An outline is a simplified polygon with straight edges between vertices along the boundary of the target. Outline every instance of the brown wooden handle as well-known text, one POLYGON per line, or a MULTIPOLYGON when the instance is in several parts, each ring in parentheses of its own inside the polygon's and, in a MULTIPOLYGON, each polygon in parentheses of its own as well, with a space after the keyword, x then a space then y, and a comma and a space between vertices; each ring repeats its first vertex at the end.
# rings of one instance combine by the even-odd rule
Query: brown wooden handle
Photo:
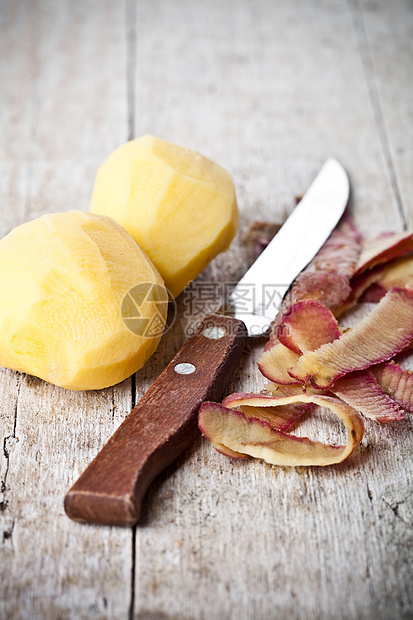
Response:
POLYGON ((197 421, 198 410, 203 400, 220 400, 242 352, 247 330, 242 322, 232 318, 215 315, 206 318, 196 334, 189 339, 139 402, 67 494, 64 503, 66 514, 74 520, 90 523, 124 526, 133 526, 139 519, 141 502, 150 483, 162 470, 175 460, 193 440, 198 432, 197 421))

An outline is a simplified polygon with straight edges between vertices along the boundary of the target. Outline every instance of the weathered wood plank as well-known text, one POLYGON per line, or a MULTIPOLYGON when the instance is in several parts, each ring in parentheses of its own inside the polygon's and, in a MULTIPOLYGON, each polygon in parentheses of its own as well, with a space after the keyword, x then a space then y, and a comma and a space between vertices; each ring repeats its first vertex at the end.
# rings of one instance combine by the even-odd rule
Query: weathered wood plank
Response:
POLYGON ((413 41, 413 12, 411 3, 407 0, 397 0, 392 2, 364 0, 360 3, 362 12, 361 36, 365 36, 365 51, 371 63, 372 77, 372 97, 376 99, 376 112, 378 123, 381 124, 382 140, 390 158, 391 178, 393 189, 405 214, 407 225, 411 227, 413 223, 412 191, 413 151, 413 116, 412 93, 413 41))
MULTIPOLYGON (((283 220, 328 154, 339 157, 352 175, 354 216, 365 234, 401 226, 398 207, 360 49, 360 15, 353 3, 255 0, 251 2, 136 0, 136 51, 126 59, 125 30, 134 49, 134 1, 129 1, 126 27, 123 3, 113 1, 72 3, 41 0, 33 2, 3 2, 0 12, 0 98, 1 231, 44 212, 87 207, 95 169, 102 159, 129 135, 150 132, 197 149, 222 163, 234 176, 242 211, 241 232, 256 218, 283 220), (126 78, 135 69, 136 89, 127 91, 126 78)), ((330 468, 274 468, 258 462, 236 463, 216 454, 201 437, 151 488, 136 536, 135 618, 347 618, 407 618, 412 611, 411 522, 411 422, 384 427, 368 426, 361 450, 346 464, 330 468)), ((63 515, 62 495, 130 409, 130 382, 98 393, 71 393, 4 369, 0 372, 2 449, 0 456, 0 538, 2 546, 0 616, 18 618, 64 618, 127 617, 130 595, 132 546, 130 532, 74 525, 63 515)), ((397 39, 407 45, 409 7, 403 3, 403 21, 380 3, 363 4, 365 26, 402 201, 408 197, 409 136, 399 131, 409 123, 410 110, 395 100, 409 70, 403 54, 398 58, 398 73, 381 67, 383 35, 387 62, 398 56, 397 39), (387 40, 393 26, 399 34, 387 40)), ((193 322, 183 295, 178 302, 179 318, 147 366, 136 375, 136 396, 141 396, 184 341, 193 322)), ((240 239, 201 276, 199 282, 235 280, 249 262, 240 239)), ((254 363, 264 344, 252 341, 229 390, 261 388, 254 363)), ((319 434, 331 440, 341 437, 339 427, 319 434)), ((368 309, 363 308, 346 319, 349 325, 368 309)))
MULTIPOLYGON (((367 432, 361 448, 347 463, 332 468, 274 468, 255 461, 233 462, 218 454, 201 438, 151 487, 136 541, 135 618, 159 617, 176 618, 367 618, 407 617, 412 608, 411 563, 409 558, 412 467, 409 421, 385 427, 366 422, 367 432)), ((187 0, 177 3, 141 0, 137 4, 136 101, 135 134, 149 132, 197 149, 222 163, 233 174, 242 211, 241 232, 255 219, 282 220, 294 205, 295 195, 303 193, 326 156, 334 155, 346 165, 352 179, 354 217, 365 235, 402 226, 365 78, 357 37, 353 6, 337 2, 194 2, 187 0)), ((228 253, 218 258, 201 277, 199 282, 234 280, 247 267, 247 255, 239 238, 228 253)), ((169 356, 170 347, 178 347, 185 337, 186 320, 181 320, 163 341, 153 361, 136 376, 137 394, 141 394, 169 356)), ((252 342, 229 390, 254 390, 262 388, 255 364, 264 343, 252 342)), ((335 428, 331 431, 318 429, 319 438, 333 440, 341 435, 335 428)), ((179 310, 181 317, 186 308, 182 295, 179 310)))
POLYGON ((295 195, 304 191, 325 158, 330 155, 338 156, 352 176, 354 200, 365 221, 371 220, 367 233, 394 223, 394 203, 386 177, 386 170, 354 34, 352 10, 341 2, 296 3, 259 1, 255 2, 196 2, 185 0, 177 6, 160 0, 153 2, 144 0, 138 3, 136 134, 149 131, 178 142, 186 138, 186 143, 225 164, 234 175, 245 222, 260 217, 280 217, 293 208, 295 195), (376 222, 377 208, 383 213, 383 220, 376 222))
MULTIPOLYGON (((21 374, 3 369, 0 377, 2 426, 0 542, 1 546, 0 581, 0 617, 5 618, 127 618, 131 598, 132 537, 130 531, 80 526, 70 521, 63 512, 63 495, 131 408, 131 381, 101 392, 70 392, 21 374)), ((125 4, 110 1, 73 3, 43 0, 18 3, 11 1, 2 3, 1 63, 2 101, 0 108, 1 222, 3 234, 13 226, 48 212, 87 207, 96 168, 106 154, 127 137, 125 4)))
MULTIPOLYGON (((126 616, 130 594, 131 554, 131 539, 129 531, 83 527, 70 521, 63 512, 63 496, 74 480, 81 473, 97 450, 109 437, 122 420, 129 406, 130 384, 126 382, 118 388, 101 391, 97 397, 95 393, 70 393, 34 378, 20 375, 20 388, 16 404, 16 432, 10 432, 5 444, 8 458, 8 469, 5 494, 7 505, 4 511, 6 522, 3 532, 11 532, 2 551, 2 617, 10 618, 89 617, 109 617, 126 616)), ((7 402, 8 393, 4 393, 2 403, 7 402)))
POLYGON ((0 63, 0 80, 2 86, 0 90, 0 127, 1 131, 0 150, 0 159, 2 171, 0 178, 0 189, 2 198, 0 206, 0 232, 1 236, 7 233, 12 227, 25 221, 26 193, 28 170, 26 159, 28 140, 30 129, 30 66, 27 59, 30 57, 31 37, 30 21, 21 3, 4 2, 0 9, 0 23, 1 33, 0 42, 1 58, 8 60, 0 63), (13 54, 9 53, 15 44, 16 32, 20 33, 20 53, 13 54))

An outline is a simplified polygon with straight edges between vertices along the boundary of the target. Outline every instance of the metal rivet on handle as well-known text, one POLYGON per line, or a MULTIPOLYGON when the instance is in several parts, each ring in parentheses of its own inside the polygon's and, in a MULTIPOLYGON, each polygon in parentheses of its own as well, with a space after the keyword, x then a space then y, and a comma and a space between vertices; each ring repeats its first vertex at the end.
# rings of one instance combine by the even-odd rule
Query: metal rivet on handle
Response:
POLYGON ((187 375, 188 374, 192 374, 196 369, 195 365, 194 365, 190 363, 178 363, 174 368, 175 372, 179 374, 187 375))
POLYGON ((224 328, 217 326, 211 326, 213 327, 208 327, 202 332, 204 336, 210 339, 219 339, 223 337, 226 333, 226 331, 224 328))

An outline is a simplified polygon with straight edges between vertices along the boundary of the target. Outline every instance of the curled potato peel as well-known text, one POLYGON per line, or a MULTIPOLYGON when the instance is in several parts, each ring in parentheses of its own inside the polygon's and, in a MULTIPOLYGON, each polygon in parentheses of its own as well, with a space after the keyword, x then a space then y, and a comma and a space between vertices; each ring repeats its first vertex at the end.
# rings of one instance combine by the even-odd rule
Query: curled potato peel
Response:
POLYGON ((402 368, 397 364, 393 362, 394 361, 380 364, 371 368, 371 371, 378 383, 386 393, 390 395, 398 405, 409 411, 413 412, 413 372, 402 368))
POLYGON ((339 463, 346 459, 361 442, 364 432, 363 421, 354 409, 334 397, 303 394, 283 398, 263 399, 264 407, 283 407, 299 403, 306 405, 314 404, 327 408, 340 418, 348 431, 348 440, 344 446, 334 446, 311 440, 307 437, 299 437, 285 432, 265 420, 249 417, 241 410, 241 404, 246 402, 240 400, 227 403, 227 407, 216 403, 207 402, 202 404, 199 413, 199 426, 201 431, 219 451, 225 452, 227 450, 237 454, 246 455, 262 459, 270 464, 292 466, 304 465, 308 466, 313 465, 323 466, 339 463), (234 407, 238 404, 239 409, 229 409, 228 404, 234 407))
POLYGON ((413 337, 413 291, 405 288, 392 288, 370 314, 356 326, 344 334, 338 339, 323 345, 314 351, 308 351, 299 360, 295 368, 289 371, 292 377, 303 383, 311 383, 316 387, 322 389, 330 388, 337 379, 352 371, 366 369, 373 365, 390 359, 408 345, 413 337))
POLYGON ((362 439, 362 423, 356 412, 381 423, 403 420, 404 410, 413 410, 413 373, 388 360, 398 353, 411 350, 413 339, 413 293, 411 286, 413 233, 383 234, 364 244, 362 253, 356 266, 361 239, 348 227, 341 231, 335 231, 328 243, 296 281, 288 298, 273 323, 271 336, 258 363, 260 371, 270 382, 265 385, 266 395, 234 394, 226 398, 222 405, 207 402, 201 407, 199 423, 201 429, 219 451, 239 459, 249 455, 280 465, 327 464, 346 458, 362 439), (350 432, 346 447, 323 446, 306 438, 293 436, 290 431, 299 421, 303 411, 297 413, 290 409, 292 401, 329 405, 330 409, 346 420, 350 432), (376 300, 380 304, 359 324, 344 333, 339 330, 335 317, 355 304, 372 284, 381 291, 376 300), (316 293, 332 281, 335 286, 327 296, 316 293), (341 243, 343 251, 341 256, 335 251, 341 243))
POLYGON ((387 263, 392 260, 406 255, 413 252, 413 233, 410 231, 396 234, 389 232, 382 233, 364 242, 360 256, 353 277, 356 276, 381 264, 387 263))
MULTIPOLYGON (((336 341, 342 336, 334 316, 328 309, 318 302, 306 300, 292 305, 283 322, 279 327, 280 336, 289 335, 284 340, 293 350, 314 351, 323 344, 336 341)), ((337 380, 329 387, 329 391, 337 396, 365 416, 378 422, 384 423, 403 419, 403 411, 390 395, 380 386, 372 373, 367 370, 361 370, 354 372, 350 372, 337 380)), ((294 374, 294 369, 284 369, 284 372, 294 374)), ((271 349, 264 354, 268 359, 271 354, 271 349)), ((275 345, 273 354, 277 352, 275 345)))

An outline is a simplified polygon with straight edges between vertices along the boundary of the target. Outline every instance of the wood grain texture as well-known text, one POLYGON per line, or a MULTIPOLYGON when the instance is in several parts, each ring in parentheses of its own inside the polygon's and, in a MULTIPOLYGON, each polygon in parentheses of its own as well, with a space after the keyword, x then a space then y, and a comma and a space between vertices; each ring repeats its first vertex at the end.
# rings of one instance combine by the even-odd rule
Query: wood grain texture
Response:
POLYGON ((413 58, 413 21, 412 6, 410 0, 400 0, 396 2, 386 2, 382 0, 363 0, 355 8, 361 9, 359 34, 361 47, 364 48, 364 60, 366 72, 371 75, 370 82, 371 99, 375 108, 376 120, 381 137, 382 149, 386 155, 389 179, 407 225, 412 228, 413 222, 412 187, 411 180, 413 168, 413 110, 411 89, 413 58))
MULTIPOLYGON (((83 528, 69 521, 63 510, 64 493, 131 409, 131 381, 98 393, 75 393, 56 388, 37 379, 4 370, 1 374, 1 487, 0 538, 1 550, 0 573, 0 618, 59 618, 126 617, 130 604, 132 557, 132 537, 130 532, 83 528)), ((0 107, 1 231, 5 233, 13 226, 47 212, 87 207, 95 170, 105 150, 112 148, 127 135, 126 81, 125 8, 122 3, 100 2, 69 3, 52 1, 1 2, 1 103, 0 107)))
MULTIPOLYGON (((204 440, 198 440, 177 463, 152 486, 142 517, 145 527, 136 532, 135 618, 157 617, 174 618, 385 618, 408 617, 412 604, 410 546, 411 429, 409 421, 383 428, 368 422, 364 444, 348 463, 332 468, 274 468, 258 462, 236 463, 216 453, 204 440), (396 515, 401 509, 404 521, 396 515)), ((221 162, 233 174, 242 211, 241 232, 254 219, 282 220, 293 207, 295 195, 303 193, 326 155, 334 155, 346 166, 352 180, 352 208, 357 223, 365 235, 403 225, 376 119, 358 39, 361 14, 350 2, 248 2, 170 3, 159 1, 137 3, 136 109, 136 134, 148 131, 195 148, 221 162)), ((246 251, 238 241, 201 276, 200 283, 238 278, 246 267, 246 251)), ((246 354, 229 390, 259 390, 263 385, 255 366, 263 345, 257 341, 246 354)), ((340 428, 324 429, 319 420, 301 430, 328 442, 340 439, 340 428)))
MULTIPOLYGON (((229 252, 217 258, 197 283, 237 281, 250 261, 241 236, 254 219, 282 221, 308 186, 327 156, 336 156, 351 174, 353 215, 365 236, 390 228, 401 230, 404 218, 411 222, 411 69, 413 9, 409 0, 294 0, 153 0, 3 1, 0 8, 0 232, 45 212, 87 207, 96 167, 116 146, 130 137, 148 132, 199 150, 225 166, 234 177, 241 213, 240 233, 229 252)), ((178 350, 201 317, 188 314, 188 295, 178 298, 178 319, 148 364, 132 380, 98 393, 72 393, 9 370, 0 371, 2 451, 0 455, 0 618, 134 618, 138 620, 258 619, 279 618, 315 620, 407 620, 413 614, 412 567, 412 465, 411 419, 383 427, 366 420, 366 435, 361 447, 346 463, 330 468, 276 468, 257 461, 236 462, 219 455, 200 437, 149 487, 136 532, 72 523, 63 513, 62 497, 178 350)), ((265 342, 251 340, 227 390, 259 390, 263 385, 255 365, 265 342)), ((330 443, 340 439, 343 432, 321 413, 300 430, 330 443)), ((343 318, 343 325, 355 324, 370 308, 366 305, 343 318)), ((215 310, 208 301, 204 307, 206 314, 215 310)))

